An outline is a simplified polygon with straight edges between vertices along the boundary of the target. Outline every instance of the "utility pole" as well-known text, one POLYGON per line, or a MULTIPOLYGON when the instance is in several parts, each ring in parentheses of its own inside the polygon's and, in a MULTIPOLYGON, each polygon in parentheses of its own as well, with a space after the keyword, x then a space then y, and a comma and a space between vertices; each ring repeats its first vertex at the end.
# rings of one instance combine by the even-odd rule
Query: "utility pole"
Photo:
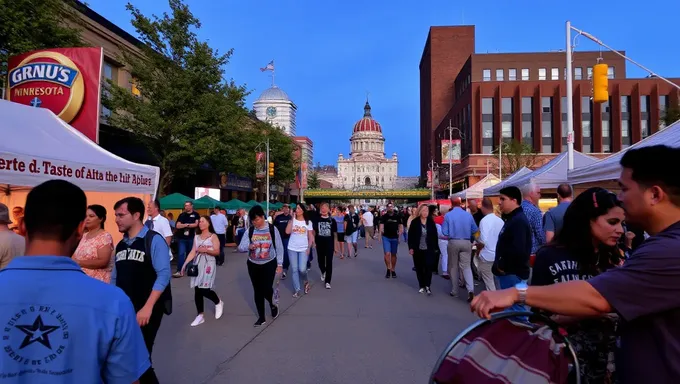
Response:
POLYGON ((449 175, 449 196, 453 195, 452 194, 452 165, 453 167, 452 161, 452 157, 453 153, 452 148, 453 143, 452 142, 452 133, 454 130, 457 131, 460 138, 464 140, 464 135, 460 129, 452 126, 452 121, 450 118, 448 127, 446 129, 449 134, 449 149, 448 153, 449 175))
POLYGON ((267 138, 265 143, 266 149, 266 162, 267 166, 266 179, 266 209, 265 214, 267 215, 269 214, 270 194, 270 173, 269 169, 270 163, 270 153, 269 138, 267 138))
POLYGON ((432 158, 429 166, 430 170, 431 180, 431 200, 435 200, 434 186, 435 182, 435 173, 438 169, 438 165, 434 162, 434 158, 432 158))
POLYGON ((498 159, 499 163, 499 179, 502 180, 502 147, 503 143, 502 132, 501 133, 499 143, 499 155, 498 159))

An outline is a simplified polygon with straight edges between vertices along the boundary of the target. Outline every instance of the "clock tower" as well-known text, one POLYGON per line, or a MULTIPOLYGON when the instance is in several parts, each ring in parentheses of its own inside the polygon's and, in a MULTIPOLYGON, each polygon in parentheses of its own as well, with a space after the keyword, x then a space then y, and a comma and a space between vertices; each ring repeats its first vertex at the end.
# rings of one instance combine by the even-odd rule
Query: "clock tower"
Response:
POLYGON ((297 107, 284 91, 274 84, 272 87, 265 90, 254 103, 254 109, 259 120, 267 122, 279 128, 290 136, 295 136, 296 132, 296 115, 297 107))

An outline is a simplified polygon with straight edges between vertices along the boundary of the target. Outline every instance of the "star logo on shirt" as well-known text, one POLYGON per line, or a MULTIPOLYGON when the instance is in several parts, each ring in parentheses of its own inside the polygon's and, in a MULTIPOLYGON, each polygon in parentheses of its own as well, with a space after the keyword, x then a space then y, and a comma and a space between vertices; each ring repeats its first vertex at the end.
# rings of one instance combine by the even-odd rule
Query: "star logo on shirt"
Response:
POLYGON ((22 349, 36 342, 37 342, 52 350, 48 335, 59 329, 59 326, 45 325, 40 315, 38 315, 32 325, 16 325, 15 327, 26 335, 18 349, 22 349))

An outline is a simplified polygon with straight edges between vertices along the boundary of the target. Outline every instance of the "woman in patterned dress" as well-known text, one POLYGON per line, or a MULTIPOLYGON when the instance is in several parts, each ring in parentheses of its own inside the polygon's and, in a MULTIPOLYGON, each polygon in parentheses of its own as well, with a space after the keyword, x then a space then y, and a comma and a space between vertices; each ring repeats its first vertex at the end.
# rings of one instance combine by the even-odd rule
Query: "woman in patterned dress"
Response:
POLYGON ((195 237, 193 247, 182 269, 182 274, 185 274, 187 266, 196 258, 195 264, 198 266, 198 276, 190 277, 190 287, 194 289, 194 299, 198 315, 190 325, 194 327, 204 323, 204 298, 211 300, 215 305, 215 318, 218 319, 223 315, 223 303, 212 289, 215 281, 216 265, 216 258, 220 253, 220 243, 212 225, 210 217, 206 216, 202 216, 199 220, 197 233, 195 237))
POLYGON ((85 222, 85 232, 72 258, 82 269, 87 275, 106 283, 110 283, 110 278, 113 265, 113 249, 114 249, 112 236, 104 230, 104 226, 106 219, 106 209, 100 205, 90 205, 88 207, 85 222))

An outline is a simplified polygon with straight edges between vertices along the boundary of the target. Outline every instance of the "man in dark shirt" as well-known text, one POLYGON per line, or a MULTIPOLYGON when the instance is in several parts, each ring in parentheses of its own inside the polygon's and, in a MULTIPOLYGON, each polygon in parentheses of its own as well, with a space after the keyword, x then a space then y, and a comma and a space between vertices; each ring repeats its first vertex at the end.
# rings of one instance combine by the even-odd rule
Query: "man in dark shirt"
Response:
POLYGON ((290 263, 288 253, 288 245, 290 238, 290 234, 286 234, 286 229, 290 220, 292 220, 292 216, 290 212, 290 208, 288 204, 284 204, 281 211, 277 213, 274 218, 274 226, 278 229, 281 236, 284 252, 283 271, 282 275, 282 279, 286 278, 290 263))
POLYGON ((349 205, 344 220, 345 236, 345 240, 347 244, 348 249, 348 253, 351 257, 352 250, 355 258, 357 257, 358 251, 358 227, 359 219, 358 215, 355 210, 353 205, 349 205))
POLYGON ((680 148, 657 145, 627 150, 621 160, 622 171, 619 181, 621 191, 619 196, 623 203, 627 219, 651 235, 632 254, 622 267, 611 269, 586 281, 573 281, 541 287, 517 287, 495 292, 484 292, 472 302, 471 307, 480 317, 488 318, 490 313, 519 302, 557 314, 575 317, 595 317, 617 312, 622 321, 618 329, 620 339, 616 362, 617 377, 621 383, 680 383, 680 258, 677 253, 680 248, 680 177, 658 164, 680 164, 680 148))
POLYGON ((198 226, 200 216, 193 208, 193 202, 187 201, 184 205, 184 211, 177 217, 176 228, 177 230, 175 236, 178 246, 178 250, 177 269, 173 277, 181 277, 182 275, 181 271, 186 257, 192 249, 195 234, 195 230, 198 226))
POLYGON ((479 227, 481 221, 484 217, 485 216, 481 210, 479 209, 478 204, 476 199, 470 199, 469 202, 469 210, 472 215, 475 222, 478 227, 479 227))
POLYGON ((237 245, 237 246, 234 252, 238 252, 238 245, 240 245, 243 236, 248 225, 248 218, 245 209, 241 208, 236 213, 232 218, 231 224, 232 226, 233 236, 237 245))
POLYGON ((387 206, 387 212, 380 218, 380 229, 379 231, 382 236, 382 242, 385 255, 384 259, 387 270, 385 278, 396 278, 397 276, 395 270, 397 259, 397 254, 400 237, 404 231, 402 221, 399 215, 394 210, 394 205, 390 202, 387 206))
POLYGON ((334 236, 337 231, 337 223, 330 214, 328 203, 322 203, 320 209, 319 214, 313 219, 313 226, 315 234, 315 245, 317 250, 318 262, 319 268, 321 272, 321 279, 325 284, 326 290, 331 288, 332 273, 333 269, 332 266, 334 251, 334 236))
MULTIPOLYGON (((510 288, 521 282, 526 283, 530 275, 529 261, 531 250, 531 227, 521 207, 522 195, 518 187, 510 186, 500 190, 500 209, 508 217, 499 235, 496 247, 495 260, 492 267, 493 274, 497 277, 500 289, 510 288)), ((513 310, 524 310, 524 306, 516 305, 513 310)))

